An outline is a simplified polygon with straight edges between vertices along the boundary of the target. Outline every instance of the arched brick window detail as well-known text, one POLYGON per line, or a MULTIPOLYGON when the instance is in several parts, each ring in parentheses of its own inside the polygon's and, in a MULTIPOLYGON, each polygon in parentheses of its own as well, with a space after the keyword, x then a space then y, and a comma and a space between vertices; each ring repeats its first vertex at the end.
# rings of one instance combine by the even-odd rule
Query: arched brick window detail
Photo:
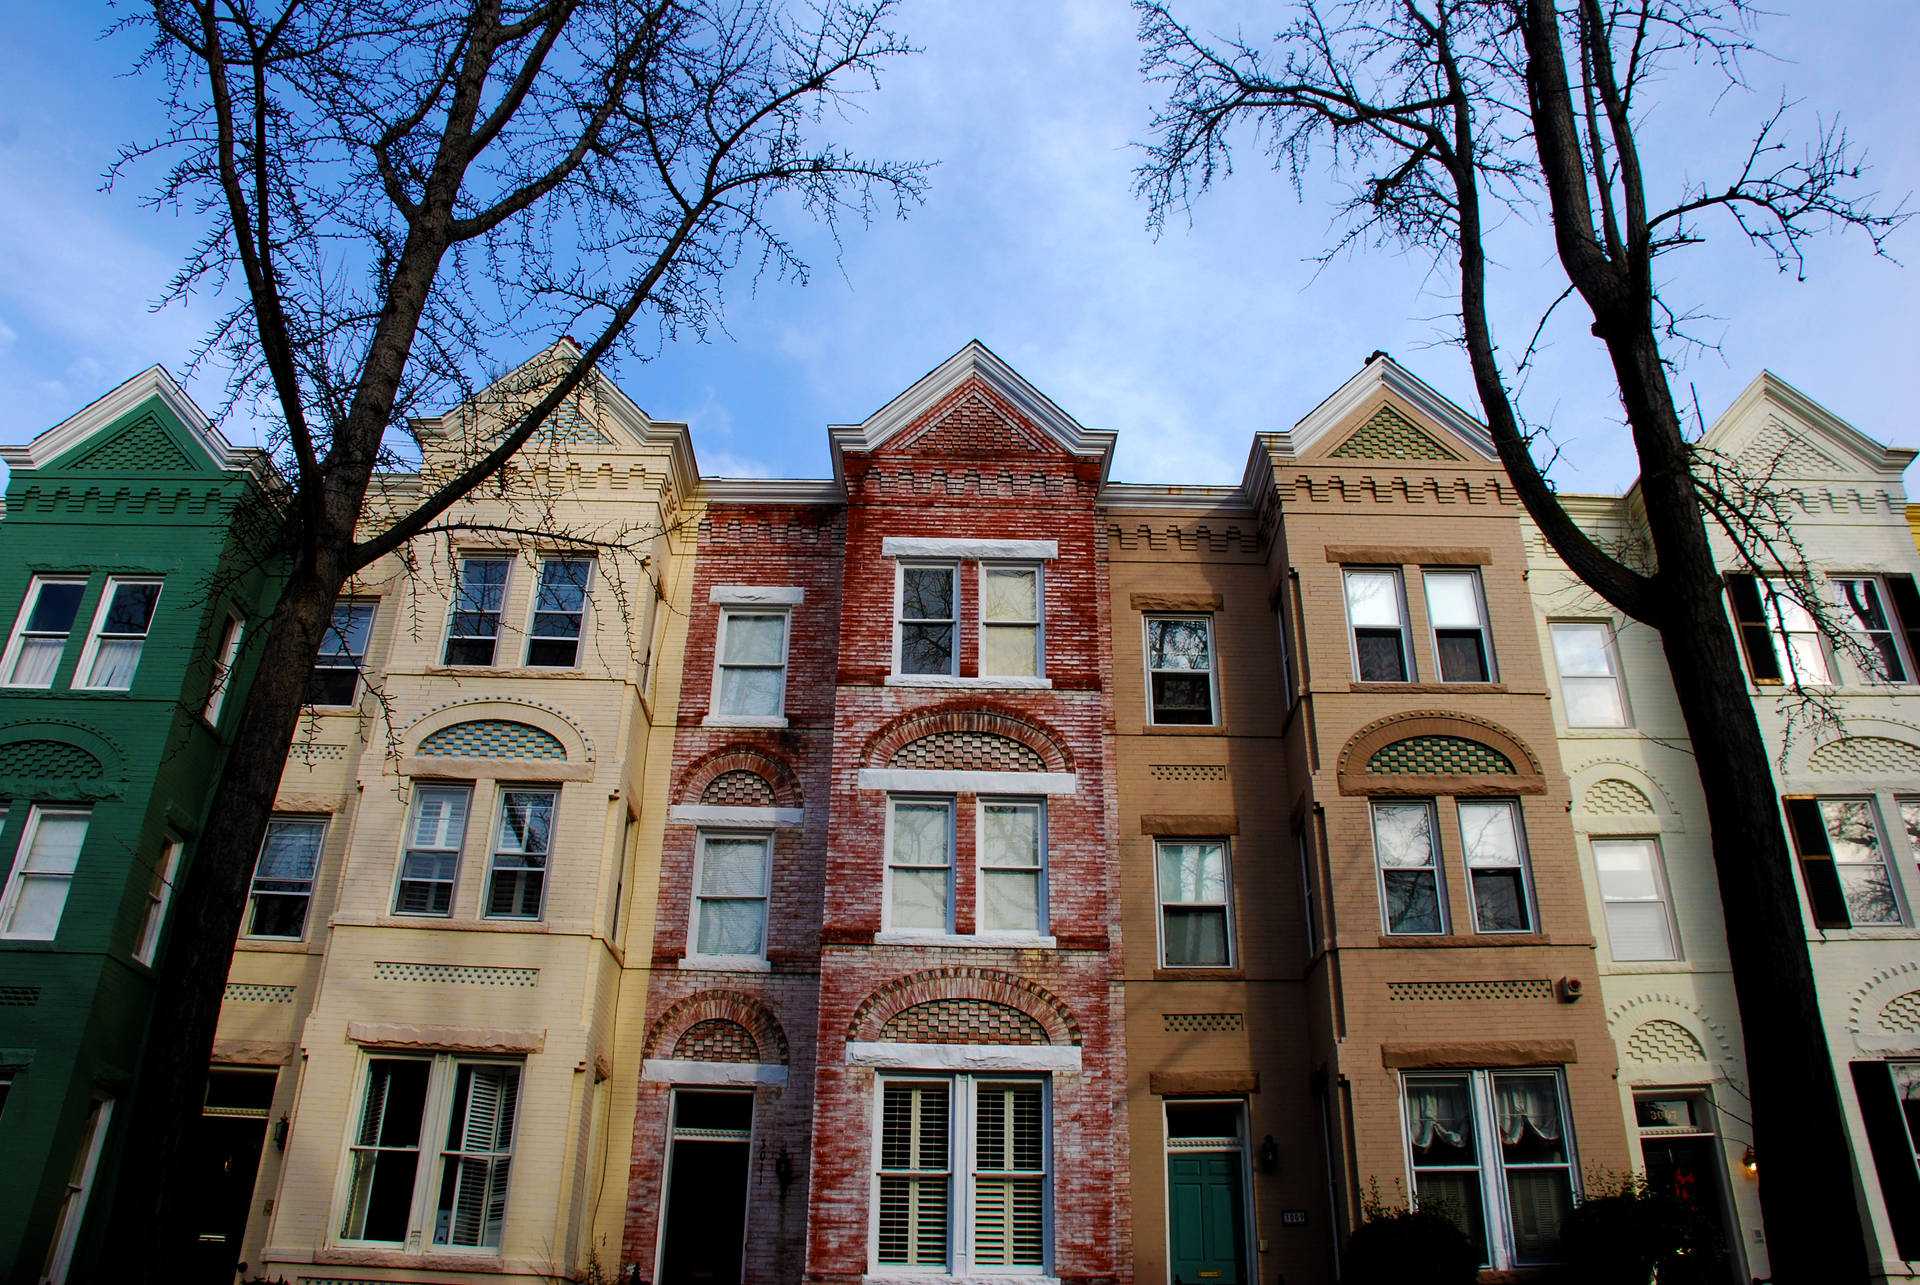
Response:
POLYGON ((644 1058, 683 1057, 709 1061, 754 1061, 784 1065, 788 1060, 788 1042, 775 1015, 755 997, 741 992, 717 989, 697 992, 670 1005, 649 1027, 643 1054, 644 1058), (678 1051, 683 1048, 729 1046, 737 1050, 749 1043, 755 1052, 752 1058, 706 1056, 678 1051), (727 1024, 738 1027, 747 1040, 719 1029, 727 1024))
POLYGON ((1012 712, 976 705, 915 712, 883 728, 867 744, 862 759, 863 766, 875 768, 939 767, 951 770, 999 770, 1073 772, 1072 753, 1047 730, 1012 712))
POLYGON ((1419 711, 1389 716, 1363 727, 1346 743, 1337 762, 1340 793, 1368 795, 1472 795, 1545 793, 1546 783, 1539 759, 1517 736, 1489 720, 1443 711, 1419 711))
POLYGON ((1001 970, 975 966, 952 966, 921 971, 897 979, 877 989, 858 1007, 848 1027, 849 1042, 988 1043, 1082 1044, 1082 1033, 1072 1013, 1062 1001, 1033 981, 1001 970), (947 1020, 979 1026, 985 1035, 938 1039, 923 1035, 947 1020), (1004 1036, 1022 1033, 1026 1038, 1012 1039, 1004 1036), (1021 1025, 1022 1017, 1033 1026, 1021 1025))
POLYGON ((782 760, 753 746, 731 745, 697 760, 685 769, 672 796, 677 803, 795 808, 802 807, 800 786, 790 767, 782 760), (744 801, 750 795, 757 801, 744 801))
POLYGON ((695 1023, 683 1032, 674 1047, 673 1055, 675 1059, 716 1062, 755 1063, 759 1061, 759 1047, 746 1027, 737 1022, 725 1019, 707 1019, 695 1023))

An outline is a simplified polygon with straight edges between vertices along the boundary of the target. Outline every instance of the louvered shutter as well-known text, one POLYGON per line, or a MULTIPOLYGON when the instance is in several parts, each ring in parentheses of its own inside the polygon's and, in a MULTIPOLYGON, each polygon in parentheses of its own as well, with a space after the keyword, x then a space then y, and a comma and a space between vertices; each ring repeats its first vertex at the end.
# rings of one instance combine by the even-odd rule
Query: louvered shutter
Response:
POLYGON ((945 1266, 947 1262, 949 1195, 949 1084, 939 1081, 895 1082, 884 1085, 878 1257, 881 1263, 916 1266, 945 1266))
POLYGON ((1909 1260, 1920 1259, 1920 1170, 1916 1169, 1915 1148, 1903 1118, 1903 1107, 1888 1064, 1876 1061, 1856 1061, 1849 1064, 1882 1193, 1900 1258, 1909 1260))
POLYGON ((1784 800, 1791 835, 1798 854, 1804 883, 1816 925, 1822 928, 1850 928, 1851 924, 1847 901, 1832 859, 1831 848, 1818 800, 1811 798, 1789 798, 1784 800))
MULTIPOLYGON (((1912 576, 1890 575, 1883 578, 1897 623, 1906 644, 1907 657, 1913 671, 1920 671, 1920 591, 1912 576)), ((1920 681, 1920 672, 1909 672, 1908 681, 1920 681)))
POLYGON ((1756 684, 1779 684, 1782 680, 1780 663, 1762 604, 1757 578, 1750 574, 1728 574, 1726 578, 1728 595, 1732 605, 1734 618, 1751 677, 1756 684))

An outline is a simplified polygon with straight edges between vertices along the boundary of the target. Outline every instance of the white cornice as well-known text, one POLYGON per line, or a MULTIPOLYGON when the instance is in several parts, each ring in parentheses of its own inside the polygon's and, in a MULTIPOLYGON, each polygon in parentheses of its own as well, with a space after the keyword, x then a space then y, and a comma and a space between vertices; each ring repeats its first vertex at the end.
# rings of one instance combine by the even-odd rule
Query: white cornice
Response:
POLYGON ((1424 417, 1448 431, 1491 462, 1497 462, 1497 451, 1487 429, 1475 418, 1386 355, 1368 361, 1364 367, 1296 424, 1284 443, 1294 455, 1306 449, 1327 432, 1345 423, 1374 392, 1383 389, 1400 398, 1424 417))
POLYGON ((844 487, 838 479, 780 479, 707 477, 701 479, 697 499, 709 504, 823 505, 840 505, 846 502, 844 487))
POLYGON ((46 466, 96 433, 112 425, 150 399, 157 399, 186 428, 214 463, 222 469, 240 471, 252 468, 259 452, 252 448, 237 448, 228 441, 164 367, 157 364, 132 377, 59 424, 39 434, 26 445, 0 447, 0 457, 9 467, 35 469, 46 466))
POLYGON ((966 379, 978 378, 1067 451, 1077 456, 1101 459, 1103 484, 1107 475, 1117 434, 1113 431, 1084 428, 976 338, 860 424, 831 426, 829 430, 835 478, 844 485, 843 455, 847 451, 869 453, 896 435, 966 379))

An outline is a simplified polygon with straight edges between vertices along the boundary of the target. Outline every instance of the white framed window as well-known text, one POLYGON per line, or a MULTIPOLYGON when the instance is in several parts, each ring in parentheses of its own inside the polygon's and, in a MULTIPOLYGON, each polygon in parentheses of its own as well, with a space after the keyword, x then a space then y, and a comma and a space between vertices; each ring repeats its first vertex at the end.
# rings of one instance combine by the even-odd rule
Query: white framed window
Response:
POLYGON ((876 1266, 959 1277, 998 1274, 1038 1275, 1051 1263, 1050 1120, 1049 1084, 1043 1079, 960 1075, 948 1077, 894 1076, 880 1079, 876 1136, 874 1257, 876 1266))
POLYGON ((1658 839, 1651 837, 1593 838, 1591 842, 1612 958, 1616 960, 1669 960, 1681 957, 1658 839))
POLYGON ((108 577, 78 668, 75 687, 88 690, 128 690, 132 684, 164 583, 159 578, 108 577))
POLYGON ((982 798, 979 802, 976 849, 979 870, 976 924, 980 934, 1008 933, 1023 936, 1039 935, 1046 931, 1046 813, 1043 801, 982 798))
POLYGON ((1163 967, 1232 967, 1236 956, 1233 926, 1230 857, 1227 844, 1223 840, 1157 839, 1155 855, 1160 916, 1161 956, 1163 967))
POLYGON ((1440 876, 1440 848, 1434 806, 1431 800, 1375 800, 1371 806, 1371 821, 1386 931, 1390 934, 1439 935, 1448 931, 1444 882, 1440 876))
POLYGON ((0 938, 27 940, 54 940, 87 831, 89 816, 88 809, 36 804, 30 808, 5 892, 0 897, 0 938))
POLYGON ((501 789, 496 837, 490 863, 484 916, 491 918, 539 919, 541 913, 551 850, 552 828, 557 790, 541 788, 511 787, 501 789))
POLYGON ((1868 683, 1904 683, 1912 680, 1912 661, 1903 648, 1901 622, 1897 619, 1886 587, 1878 576, 1833 576, 1828 581, 1838 624, 1854 642, 1848 657, 1862 680, 1868 683))
POLYGON ((339 1238, 345 1242, 402 1247, 414 1253, 426 1248, 499 1250, 503 1233, 522 1065, 518 1062, 442 1056, 369 1056, 345 1172, 339 1238))
POLYGON ((416 784, 394 907, 395 914, 443 916, 450 915, 452 896, 464 841, 471 801, 471 788, 465 785, 416 784))
POLYGON ((979 568, 981 609, 980 672, 982 676, 1038 677, 1044 674, 1043 573, 1039 565, 981 563, 979 568))
POLYGON ((231 682, 243 635, 244 624, 237 615, 229 614, 224 623, 220 639, 214 654, 208 695, 202 710, 202 718, 211 726, 217 726, 231 682))
POLYGON ((1343 574, 1355 675, 1362 682, 1407 682, 1414 678, 1408 635, 1407 616, 1401 572, 1396 568, 1345 568, 1343 574))
POLYGON ((541 559, 527 644, 525 664, 530 667, 573 668, 578 664, 588 594, 594 562, 591 558, 554 556, 541 559))
POLYGON ((444 661, 448 666, 491 666, 495 663, 511 559, 503 555, 464 555, 459 562, 450 614, 444 661))
POLYGON ((1629 727, 1631 718, 1612 625, 1606 621, 1555 621, 1548 624, 1560 681, 1564 717, 1569 727, 1629 727))
POLYGON ((58 1214, 42 1279, 43 1285, 65 1285, 87 1211, 114 1104, 112 1096, 97 1093, 91 1101, 58 1214))
POLYGON ((1462 799, 1457 800, 1457 812, 1477 931, 1481 933, 1533 932, 1533 915, 1529 860, 1519 803, 1510 799, 1462 799))
POLYGON ((765 958, 773 836, 765 832, 701 831, 698 836, 695 869, 691 959, 713 967, 746 961, 759 962, 765 958))
POLYGON ((356 703, 377 603, 369 600, 343 600, 336 603, 308 682, 305 703, 316 706, 347 707, 356 703))
POLYGON ((141 930, 133 954, 139 962, 150 965, 154 962, 166 915, 173 894, 184 845, 179 839, 170 835, 164 845, 150 882, 141 930))
POLYGON ((1401 1103, 1415 1205, 1452 1219, 1474 1244, 1482 1266, 1500 1269, 1557 1261, 1561 1227, 1575 1198, 1575 1158, 1562 1078, 1558 1069, 1403 1074, 1401 1103))
POLYGON ((1470 568, 1422 568, 1422 578, 1435 654, 1436 668, 1441 681, 1453 683, 1485 683, 1494 681, 1497 676, 1480 572, 1470 568))
POLYGON ((888 803, 886 916, 884 928, 953 932, 953 896, 955 803, 952 798, 891 796, 888 803))
POLYGON ((250 905, 246 936, 295 940, 303 938, 327 824, 326 818, 298 817, 275 817, 271 819, 257 861, 250 892, 250 905))
POLYGON ((88 583, 85 577, 35 576, 31 581, 0 669, 5 669, 5 686, 46 689, 52 686, 88 583))
POLYGON ((949 563, 920 563, 902 562, 898 564, 896 635, 896 674, 950 676, 958 674, 958 564, 949 563))
POLYGON ((1149 720, 1152 724, 1179 725, 1212 725, 1217 723, 1215 669, 1210 615, 1187 616, 1148 616, 1144 618, 1149 720))
POLYGON ((786 610, 748 609, 725 609, 720 613, 716 665, 714 713, 723 719, 782 720, 784 716, 790 618, 786 610))

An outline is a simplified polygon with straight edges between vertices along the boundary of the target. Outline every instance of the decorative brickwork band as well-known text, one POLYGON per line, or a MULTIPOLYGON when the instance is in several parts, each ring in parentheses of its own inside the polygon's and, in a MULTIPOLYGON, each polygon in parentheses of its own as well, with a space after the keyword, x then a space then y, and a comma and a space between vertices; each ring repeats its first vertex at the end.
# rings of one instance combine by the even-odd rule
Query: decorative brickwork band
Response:
POLYGON ((670 1005, 650 1026, 643 1046, 645 1059, 677 1058, 692 1060, 787 1064, 789 1055, 787 1038, 777 1018, 760 1000, 743 992, 711 988, 691 994, 670 1005), (750 1048, 751 1056, 715 1056, 702 1052, 683 1052, 689 1048, 731 1048, 737 1051, 750 1048), (719 1029, 731 1025, 739 1030, 737 1037, 719 1029))
POLYGON ((801 808, 802 795, 798 781, 787 762, 751 745, 732 744, 694 761, 683 770, 678 786, 671 795, 674 802, 721 806, 763 806, 801 808), (754 800, 714 797, 715 789, 730 794, 753 792, 754 800), (757 785, 746 777, 759 778, 757 785))
MULTIPOLYGON (((849 1042, 962 1042, 890 1033, 896 1018, 905 1018, 909 1011, 954 1003, 1014 1009, 1041 1029, 1042 1039, 1003 1042, 1079 1045, 1083 1039, 1077 1022, 1064 1003, 1033 981, 1000 970, 974 966, 951 966, 921 971, 892 981, 875 991, 855 1011, 846 1036, 849 1042)), ((914 1031, 926 1030, 917 1014, 910 1022, 914 1031)), ((973 1013, 977 1010, 969 1008, 944 1011, 973 1013)))
POLYGON ((1022 1011, 1006 1005, 977 1000, 957 999, 916 1004, 896 1014, 886 1022, 879 1035, 883 1041, 926 1044, 1043 1045, 1051 1043, 1042 1024, 1022 1011))
POLYGON ((942 763, 948 770, 1001 770, 1073 772, 1072 754, 1053 735, 1018 714, 975 704, 911 713, 886 726, 867 743, 860 763, 867 768, 913 768, 935 764, 902 761, 903 753, 911 757, 928 757, 964 752, 993 756, 978 768, 942 763), (1001 741, 1011 741, 1032 756, 1024 761, 1030 766, 1015 767, 999 760, 1018 753, 1014 748, 996 745, 1001 741), (915 743, 932 739, 936 744, 921 748, 915 743))
POLYGON ((967 771, 990 770, 1017 771, 1045 771, 1041 754, 1021 742, 1009 737, 980 732, 949 732, 922 737, 903 746, 890 757, 887 767, 899 768, 967 771))
POLYGON ((559 739, 546 731, 525 723, 489 719, 459 723, 430 734, 420 743, 417 753, 422 756, 442 756, 472 758, 508 758, 564 761, 567 757, 565 747, 559 739))
POLYGON ((1342 749, 1338 762, 1338 785, 1342 794, 1476 795, 1545 793, 1546 783, 1538 757, 1514 735, 1491 721, 1446 711, 1415 711, 1382 718, 1360 729, 1342 749))
POLYGON ((1431 460, 1455 460, 1459 457, 1390 406, 1382 406, 1373 417, 1329 454, 1329 458, 1431 460))

